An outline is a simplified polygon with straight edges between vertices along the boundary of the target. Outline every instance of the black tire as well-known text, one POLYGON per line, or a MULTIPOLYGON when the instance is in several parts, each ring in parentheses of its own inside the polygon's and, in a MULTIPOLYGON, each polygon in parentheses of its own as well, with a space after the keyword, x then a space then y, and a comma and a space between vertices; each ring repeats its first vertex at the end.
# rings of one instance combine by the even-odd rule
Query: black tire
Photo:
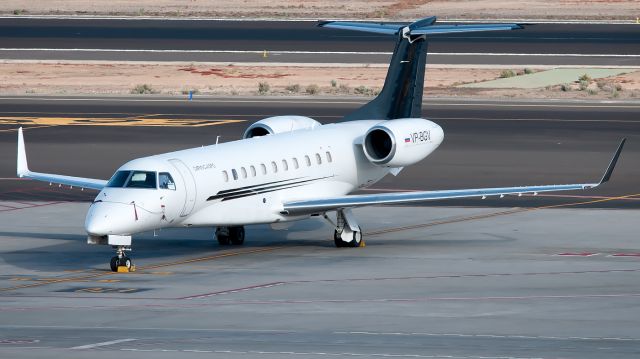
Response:
POLYGON ((216 235, 216 237, 218 241, 219 244, 225 246, 230 244, 230 241, 229 236, 223 235, 216 235))
POLYGON ((345 242, 339 235, 337 230, 335 231, 334 232, 334 242, 337 248, 346 248, 344 247, 352 248, 359 247, 362 240, 362 236, 360 231, 356 232, 353 232, 353 240, 349 242, 345 242), (355 240, 359 237, 356 236, 359 236, 360 240, 359 241, 355 240))
POLYGON ((339 234, 337 230, 335 230, 334 233, 334 242, 336 247, 339 248, 345 247, 345 242, 341 239, 339 234))
POLYGON ((117 257, 112 257, 110 261, 110 267, 113 272, 117 272, 118 262, 118 257, 116 256, 117 257))
POLYGON ((229 230, 230 234, 229 239, 232 245, 241 245, 244 243, 245 235, 245 231, 243 226, 239 226, 237 227, 231 227, 229 230))

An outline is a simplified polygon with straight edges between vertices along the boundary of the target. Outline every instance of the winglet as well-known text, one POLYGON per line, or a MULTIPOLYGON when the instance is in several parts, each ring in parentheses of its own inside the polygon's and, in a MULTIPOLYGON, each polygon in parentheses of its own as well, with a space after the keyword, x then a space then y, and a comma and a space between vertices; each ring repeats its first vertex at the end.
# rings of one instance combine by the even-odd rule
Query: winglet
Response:
POLYGON ((21 178, 25 176, 30 172, 28 168, 24 140, 23 131, 21 126, 18 130, 18 136, 17 159, 17 176, 21 178))
POLYGON ((626 138, 623 138, 616 151, 607 169, 599 183, 600 184, 602 184, 608 181, 609 181, 617 162, 622 150, 624 145, 626 141, 626 138))

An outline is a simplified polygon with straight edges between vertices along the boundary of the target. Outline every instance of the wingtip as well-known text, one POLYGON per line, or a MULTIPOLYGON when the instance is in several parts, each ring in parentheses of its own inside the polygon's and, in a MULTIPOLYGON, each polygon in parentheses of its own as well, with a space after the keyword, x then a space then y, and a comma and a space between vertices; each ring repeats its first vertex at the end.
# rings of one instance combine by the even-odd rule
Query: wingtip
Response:
POLYGON ((600 185, 609 181, 616 165, 620 155, 622 151, 627 138, 622 138, 622 139, 613 156, 608 167, 599 183, 600 185))
POLYGON ((24 141, 23 131, 22 127, 19 127, 18 132, 17 160, 17 177, 21 178, 27 175, 29 171, 27 163, 26 153, 24 141))

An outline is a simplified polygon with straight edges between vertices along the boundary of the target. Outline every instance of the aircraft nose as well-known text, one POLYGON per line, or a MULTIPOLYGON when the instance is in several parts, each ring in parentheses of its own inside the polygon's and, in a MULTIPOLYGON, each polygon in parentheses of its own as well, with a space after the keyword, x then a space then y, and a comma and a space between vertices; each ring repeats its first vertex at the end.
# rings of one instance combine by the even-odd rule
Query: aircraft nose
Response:
POLYGON ((91 206, 87 214, 85 221, 85 229, 88 234, 99 236, 114 234, 122 235, 126 234, 130 234, 132 224, 135 224, 135 215, 133 206, 122 203, 104 202, 94 202, 91 206))

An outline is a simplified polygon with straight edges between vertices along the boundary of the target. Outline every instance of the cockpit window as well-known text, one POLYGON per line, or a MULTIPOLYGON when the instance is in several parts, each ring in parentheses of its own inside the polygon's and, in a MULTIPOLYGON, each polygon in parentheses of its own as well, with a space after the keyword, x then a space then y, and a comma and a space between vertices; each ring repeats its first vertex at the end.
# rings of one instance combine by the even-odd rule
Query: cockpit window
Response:
POLYGON ((120 188, 124 187, 129 188, 143 188, 156 189, 156 172, 150 171, 117 171, 110 180, 107 184, 107 187, 116 187, 120 188))
POLYGON ((112 177, 107 184, 107 187, 124 187, 125 184, 131 173, 131 171, 117 171, 112 177))
POLYGON ((160 172, 162 173, 159 173, 159 188, 162 189, 176 190, 175 181, 174 183, 172 176, 168 173, 164 172, 160 172))
POLYGON ((133 171, 133 172, 125 187, 130 188, 149 188, 156 189, 156 172, 140 171, 133 171))

